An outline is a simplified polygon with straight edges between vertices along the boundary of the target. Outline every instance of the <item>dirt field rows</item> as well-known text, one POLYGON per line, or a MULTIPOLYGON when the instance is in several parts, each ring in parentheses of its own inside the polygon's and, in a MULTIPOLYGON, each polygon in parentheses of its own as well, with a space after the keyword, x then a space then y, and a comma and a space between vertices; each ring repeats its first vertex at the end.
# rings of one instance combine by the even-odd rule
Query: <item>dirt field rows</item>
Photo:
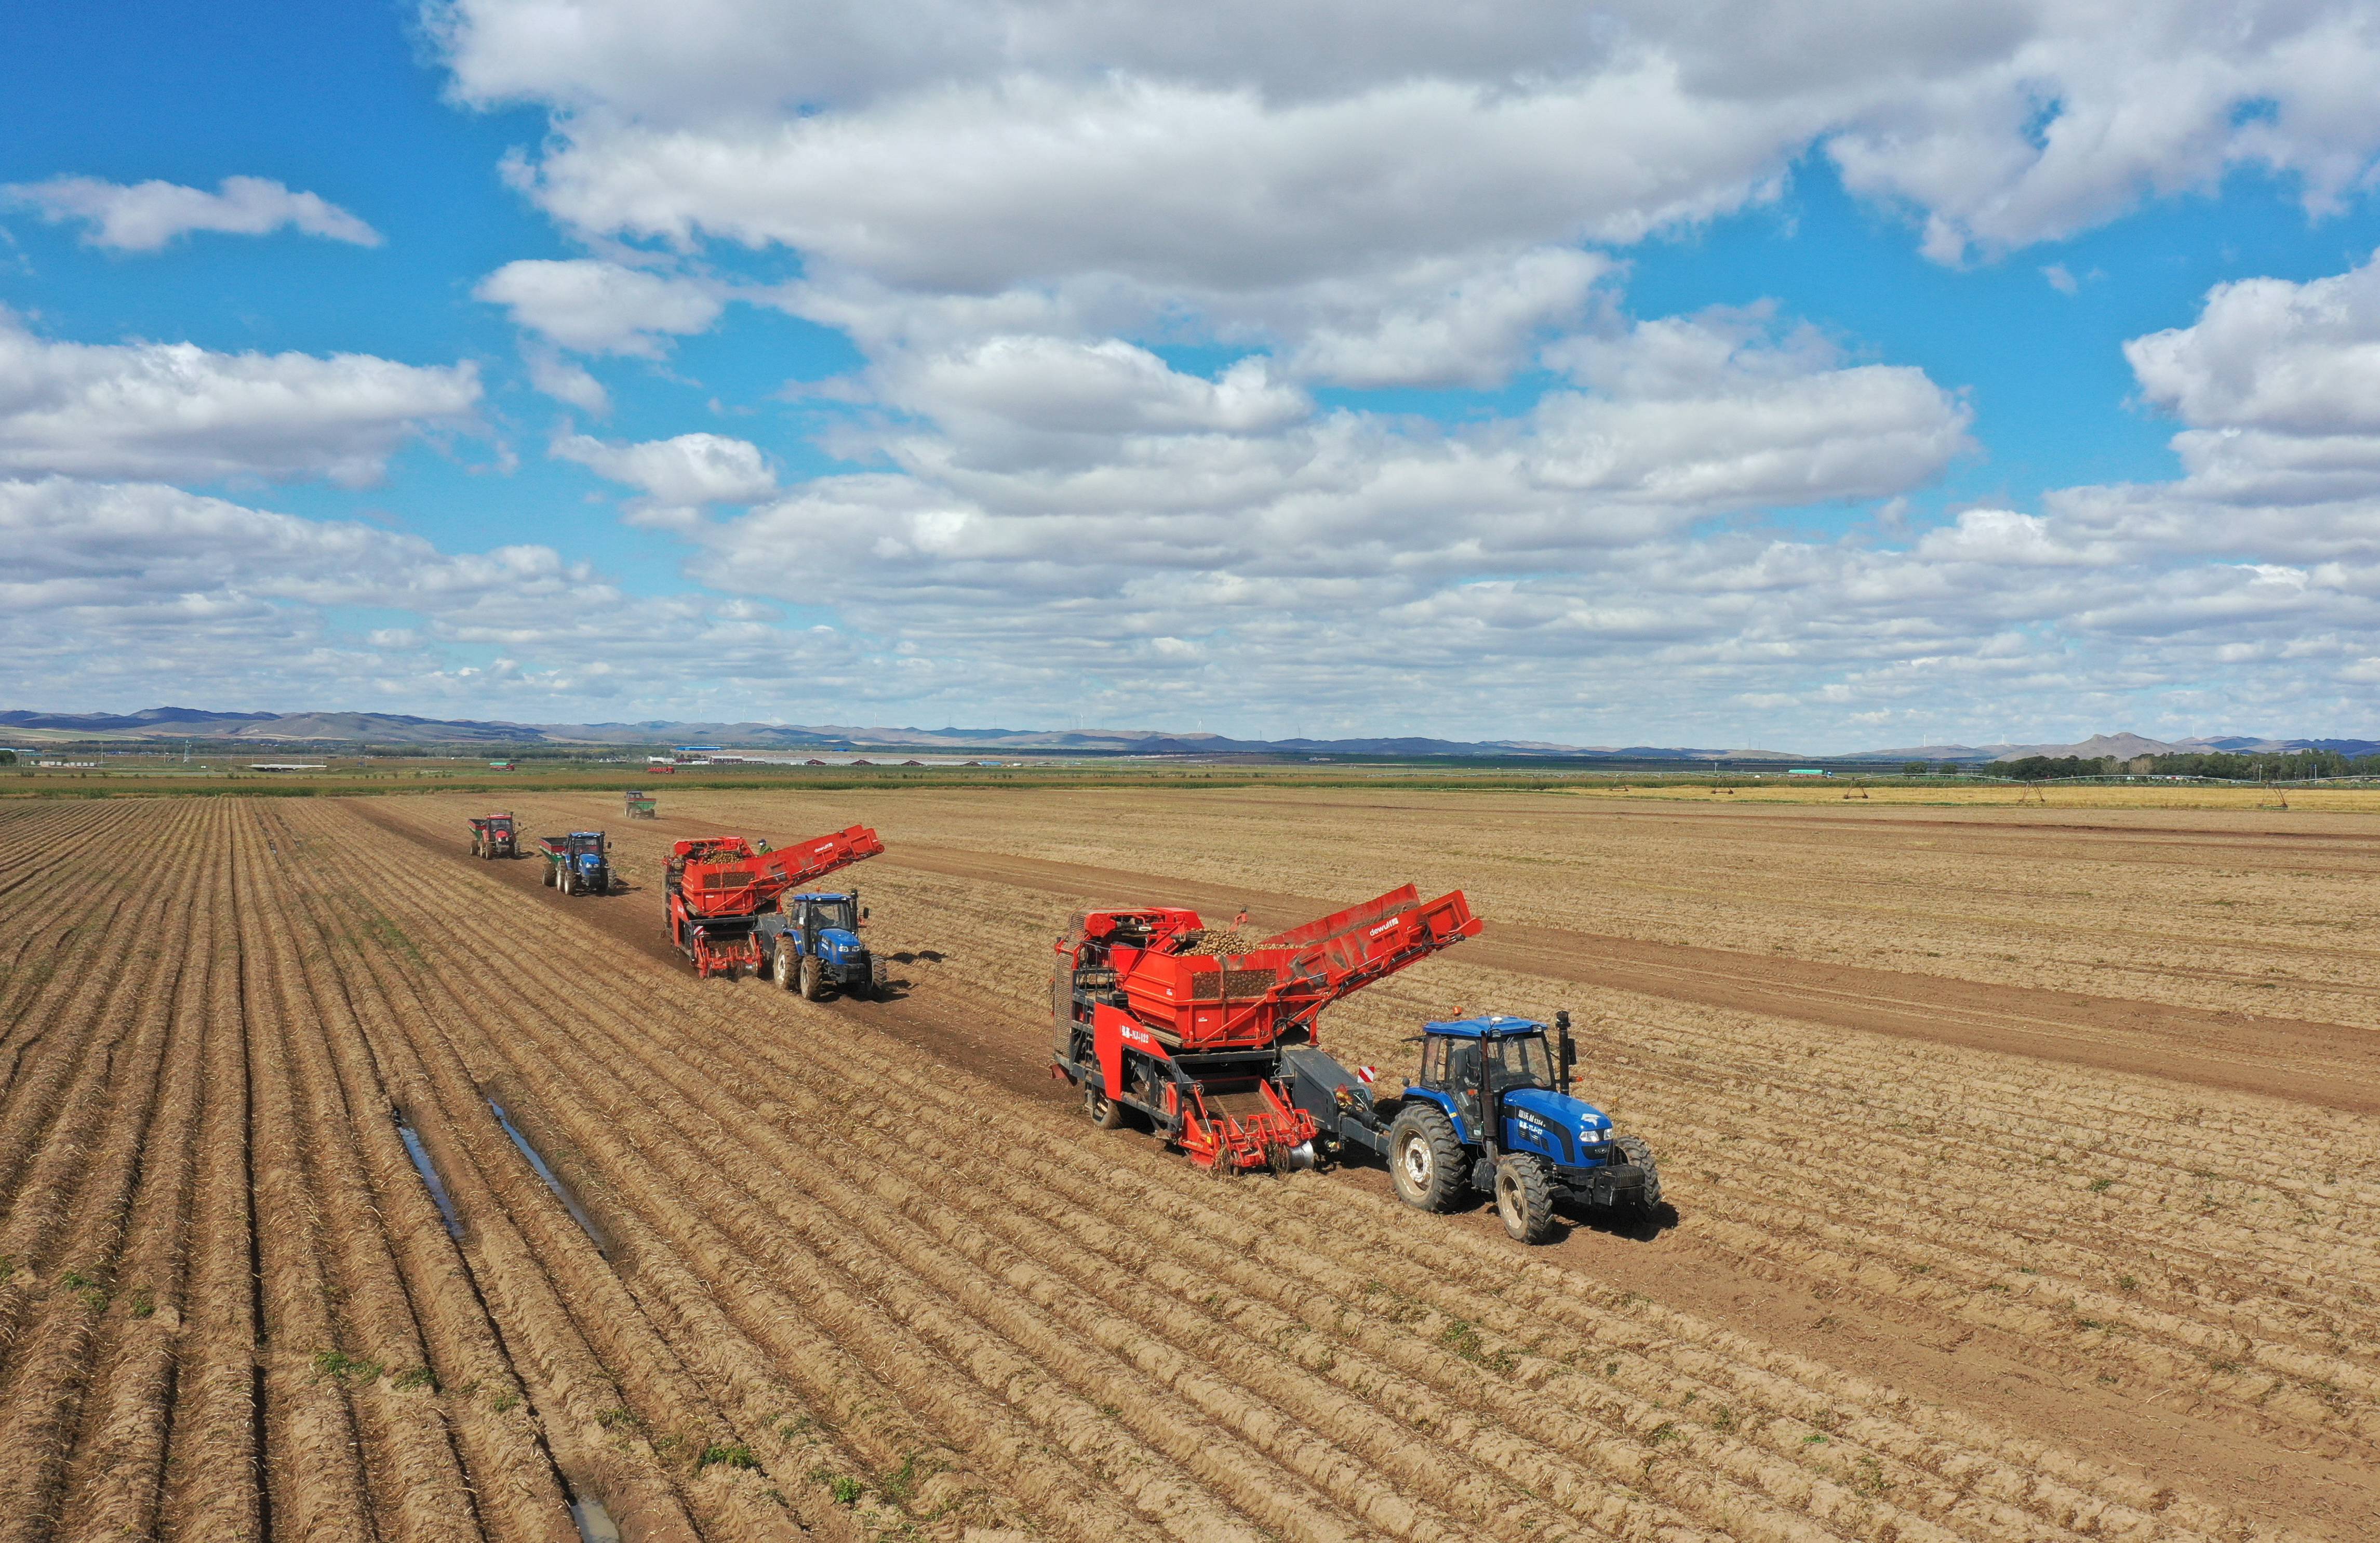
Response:
MULTIPOLYGON (((1625 935, 1615 902, 1584 893, 1606 868, 1661 882, 1656 859, 1560 832, 1456 833, 1438 811, 1181 805, 1131 851, 1085 838, 1106 796, 683 800, 635 828, 589 797, 523 803, 528 830, 607 825, 637 890, 575 901, 537 889, 533 863, 471 862, 455 800, 117 802, 0 808, 0 1537, 577 1538, 613 1524, 628 1538, 1644 1539, 2360 1538, 2380 1528, 2380 1120, 2332 1103, 1978 1050, 1591 982, 1493 943, 1500 905, 1536 928, 1625 935), (1491 934, 1334 1010, 1327 1033, 1348 1056, 1399 1069, 1414 1022, 1457 1007, 1577 1011, 1596 1029, 1595 1086, 1660 1152, 1678 1214, 1635 1234, 1582 1225, 1551 1248, 1520 1251, 1483 1217, 1426 1218, 1394 1204, 1377 1170, 1217 1181, 1135 1137, 1093 1132, 1044 1077, 1047 942, 1085 887, 1249 883, 1260 923, 1287 925, 1300 895, 1343 903, 1402 879, 1470 888, 1491 934), (697 982, 662 946, 655 874, 671 836, 726 827, 783 839, 856 820, 876 822, 893 849, 856 871, 899 987, 892 1002, 806 1004, 757 980, 697 982)), ((1762 826, 1645 836, 1742 870, 1650 929, 1694 946, 1759 954, 1799 859, 1840 890, 1881 893, 1868 837, 1762 826)), ((2143 967, 2085 977, 2094 997, 2155 1002, 2204 943, 2179 908, 2070 945, 2034 974, 1949 950, 1922 975, 1982 990, 2050 989, 2095 946, 2143 967)), ((2058 857, 2168 899, 2188 894, 2195 827, 2058 857)), ((2074 884, 2010 829, 1935 830, 1943 869, 2016 885, 2074 884)), ((2323 1023, 2365 1030, 2380 979, 2350 949, 2294 965, 2323 1023)), ((2041 913, 2019 892, 1919 937, 1984 954, 2041 913)), ((2353 890, 2361 853, 2342 843, 2276 886, 2312 911, 2353 890)), ((2269 968, 2297 933, 2243 916, 2225 967, 2269 968)), ((2317 1039, 2306 1075, 2361 1049, 2317 1039)))

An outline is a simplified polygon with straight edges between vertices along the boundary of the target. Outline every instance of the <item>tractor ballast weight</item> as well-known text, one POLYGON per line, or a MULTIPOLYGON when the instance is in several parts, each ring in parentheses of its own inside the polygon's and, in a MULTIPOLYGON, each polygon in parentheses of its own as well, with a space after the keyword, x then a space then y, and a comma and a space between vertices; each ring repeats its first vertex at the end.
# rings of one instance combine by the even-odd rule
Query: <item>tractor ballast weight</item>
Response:
POLYGON ((604 832, 591 831, 538 838, 538 851, 549 863, 544 881, 547 887, 556 888, 567 895, 613 893, 616 878, 610 865, 608 843, 604 832))
POLYGON ((673 945, 686 954, 702 977, 763 966, 759 917, 776 912, 781 897, 844 867, 883 852, 883 844, 872 829, 856 824, 845 830, 771 850, 738 836, 696 838, 674 843, 665 878, 665 927, 673 945))
POLYGON ((1081 1089, 1094 1122, 1111 1129, 1135 1110, 1200 1165, 1229 1171, 1309 1161, 1318 1122, 1288 1099, 1281 1071, 1284 1048, 1315 1043, 1317 1016, 1326 1005, 1481 930, 1460 891, 1424 903, 1409 884, 1231 955, 1204 952, 1207 929, 1195 911, 1164 907, 1092 911, 1076 915, 1058 944, 1053 983, 1053 1073, 1081 1089))
POLYGON ((1661 1202, 1660 1176, 1649 1145, 1638 1136, 1617 1135, 1604 1112, 1572 1095, 1576 1047, 1566 1011, 1555 1015, 1556 1041, 1548 1046, 1546 1025, 1533 1019, 1499 1015, 1425 1024, 1419 1072, 1400 1094, 1376 1099, 1366 1073, 1353 1073, 1316 1047, 1285 1050, 1283 1080, 1293 1106, 1314 1117, 1326 1149, 1363 1147, 1385 1158, 1399 1197, 1423 1209, 1447 1210, 1474 1190, 1490 1194, 1508 1233, 1518 1241, 1539 1243, 1551 1234, 1556 1203, 1646 1210, 1661 1202))
POLYGON ((480 858, 512 857, 518 856, 516 830, 513 815, 508 812, 499 812, 481 817, 470 817, 469 823, 472 832, 471 847, 473 856, 480 858))

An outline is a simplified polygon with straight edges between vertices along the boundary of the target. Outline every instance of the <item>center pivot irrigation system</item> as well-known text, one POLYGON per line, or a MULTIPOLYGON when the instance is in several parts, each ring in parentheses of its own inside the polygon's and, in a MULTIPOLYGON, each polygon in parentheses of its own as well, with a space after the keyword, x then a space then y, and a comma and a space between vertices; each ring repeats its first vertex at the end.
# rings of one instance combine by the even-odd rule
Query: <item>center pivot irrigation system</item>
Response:
POLYGON ((796 896, 797 901, 848 902, 849 917, 824 905, 804 908, 805 921, 798 928, 788 925, 779 905, 783 898, 841 869, 883 852, 883 844, 872 829, 856 824, 844 831, 771 850, 735 835, 675 841, 667 865, 665 924, 671 942, 695 964, 698 976, 760 970, 774 958, 781 985, 799 986, 806 996, 816 996, 831 969, 836 983, 850 989, 856 980, 872 989, 880 982, 880 972, 857 942, 857 894, 796 896))
POLYGON ((1387 1158, 1400 1197, 1423 1209, 1448 1210, 1475 1190, 1491 1194, 1509 1233, 1532 1244, 1551 1235, 1556 1202, 1650 1208, 1661 1196, 1650 1149, 1640 1138, 1614 1136, 1605 1114, 1570 1093, 1575 1055, 1567 1013, 1558 1016, 1559 1061, 1537 1021, 1500 1016, 1427 1024, 1419 1075, 1398 1095, 1375 1099, 1370 1068, 1352 1073, 1318 1047, 1316 1021, 1323 1007, 1482 930, 1460 891, 1424 904, 1410 885, 1231 954, 1236 936, 1214 940, 1195 912, 1175 908, 1089 911, 1076 916, 1056 947, 1053 1075, 1080 1088, 1092 1122, 1108 1130, 1139 1120, 1201 1166, 1227 1172, 1269 1165, 1281 1172, 1360 1147, 1387 1158))

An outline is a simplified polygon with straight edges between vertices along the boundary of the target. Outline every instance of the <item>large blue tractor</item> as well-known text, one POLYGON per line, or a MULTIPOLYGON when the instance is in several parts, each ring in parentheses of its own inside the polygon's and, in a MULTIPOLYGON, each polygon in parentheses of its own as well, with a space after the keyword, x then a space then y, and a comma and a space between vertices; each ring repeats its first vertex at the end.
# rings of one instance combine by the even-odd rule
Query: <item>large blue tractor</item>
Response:
POLYGON ((603 832, 575 832, 564 836, 547 836, 539 839, 539 851, 549 862, 544 883, 569 895, 613 893, 617 885, 615 876, 610 866, 607 840, 603 832))
POLYGON ((1547 1025, 1531 1019, 1496 1015, 1426 1024, 1419 1075, 1399 1094, 1376 1100, 1368 1083, 1318 1049, 1298 1046, 1282 1051, 1284 1069, 1293 1074, 1293 1101, 1316 1114, 1326 1144, 1362 1146, 1384 1157, 1399 1197, 1422 1209, 1447 1211, 1475 1191, 1491 1195, 1507 1232, 1517 1240, 1536 1244, 1552 1235, 1557 1203, 1646 1210, 1660 1204, 1661 1187, 1653 1152, 1641 1136, 1615 1135, 1605 1112, 1570 1094, 1576 1054, 1567 1012, 1556 1014, 1557 1040, 1549 1046, 1547 1025))
POLYGON ((846 996, 881 996, 886 976, 884 961, 872 955, 859 937, 859 928, 867 915, 856 891, 848 893, 807 893, 784 897, 779 911, 759 917, 758 929, 763 965, 781 988, 796 991, 807 1000, 820 1000, 831 988, 846 996))

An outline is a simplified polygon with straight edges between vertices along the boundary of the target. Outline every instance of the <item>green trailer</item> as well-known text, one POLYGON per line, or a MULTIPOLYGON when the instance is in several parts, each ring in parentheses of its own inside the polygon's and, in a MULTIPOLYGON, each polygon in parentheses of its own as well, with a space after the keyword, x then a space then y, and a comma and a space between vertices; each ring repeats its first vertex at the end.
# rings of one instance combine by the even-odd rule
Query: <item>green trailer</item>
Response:
POLYGON ((625 814, 628 819, 652 820, 657 818, 655 798, 650 794, 639 791, 627 791, 625 795, 625 814))

